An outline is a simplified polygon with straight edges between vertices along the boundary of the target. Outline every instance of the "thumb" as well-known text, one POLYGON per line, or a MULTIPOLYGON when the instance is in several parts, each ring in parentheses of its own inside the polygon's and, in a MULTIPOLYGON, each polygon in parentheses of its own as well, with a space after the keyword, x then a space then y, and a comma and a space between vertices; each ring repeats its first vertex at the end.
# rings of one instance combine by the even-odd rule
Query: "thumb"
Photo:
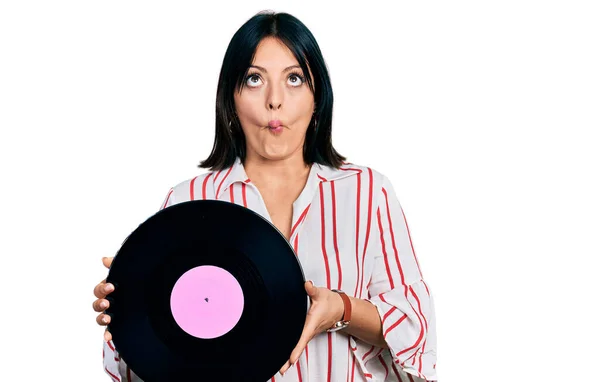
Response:
POLYGON ((311 280, 307 280, 309 281, 305 282, 305 288, 309 296, 312 297, 316 296, 317 292, 317 288, 316 288, 311 280))

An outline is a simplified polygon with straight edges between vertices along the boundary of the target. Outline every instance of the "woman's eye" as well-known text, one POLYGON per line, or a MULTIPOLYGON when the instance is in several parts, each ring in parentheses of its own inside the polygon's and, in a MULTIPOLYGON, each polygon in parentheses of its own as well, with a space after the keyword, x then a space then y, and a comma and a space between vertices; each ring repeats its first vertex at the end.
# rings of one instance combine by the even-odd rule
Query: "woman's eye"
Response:
POLYGON ((260 78, 259 76, 255 74, 252 74, 247 77, 246 84, 251 87, 255 87, 259 85, 260 83, 260 78))
POLYGON ((301 86, 304 81, 304 78, 296 74, 292 74, 289 78, 291 80, 292 86, 298 87, 296 86, 301 86))
MULTIPOLYGON (((246 85, 250 87, 257 87, 261 85, 262 81, 261 77, 257 74, 251 74, 246 77, 246 85)), ((288 80, 292 87, 297 87, 301 86, 304 82, 304 77, 301 76, 297 74, 291 74, 288 78, 288 80)))

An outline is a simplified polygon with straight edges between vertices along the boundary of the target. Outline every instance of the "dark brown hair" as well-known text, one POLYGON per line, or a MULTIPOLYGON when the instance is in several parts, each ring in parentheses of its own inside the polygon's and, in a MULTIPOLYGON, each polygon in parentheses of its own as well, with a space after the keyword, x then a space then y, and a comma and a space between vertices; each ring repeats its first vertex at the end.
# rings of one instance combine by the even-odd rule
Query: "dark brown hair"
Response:
POLYGON ((208 158, 201 162, 198 167, 220 170, 230 167, 238 157, 244 162, 246 153, 246 140, 235 112, 234 91, 240 91, 246 79, 249 67, 252 63, 258 44, 266 37, 275 37, 285 44, 294 55, 313 94, 316 107, 309 126, 316 126, 307 129, 303 151, 305 164, 317 163, 337 168, 341 166, 345 158, 334 149, 332 143, 332 126, 333 94, 329 74, 318 44, 309 29, 298 19, 287 13, 277 13, 270 11, 261 11, 251 18, 239 28, 232 38, 226 51, 219 77, 216 100, 215 138, 212 150, 208 158), (309 75, 309 66, 314 78, 314 84, 309 75))

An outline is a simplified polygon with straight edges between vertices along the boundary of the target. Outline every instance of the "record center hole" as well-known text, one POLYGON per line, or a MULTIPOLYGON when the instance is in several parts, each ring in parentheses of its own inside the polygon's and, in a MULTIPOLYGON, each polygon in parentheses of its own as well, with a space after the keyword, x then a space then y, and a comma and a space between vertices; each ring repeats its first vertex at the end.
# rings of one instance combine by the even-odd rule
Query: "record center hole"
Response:
POLYGON ((208 298, 205 298, 205 301, 208 302, 208 298))

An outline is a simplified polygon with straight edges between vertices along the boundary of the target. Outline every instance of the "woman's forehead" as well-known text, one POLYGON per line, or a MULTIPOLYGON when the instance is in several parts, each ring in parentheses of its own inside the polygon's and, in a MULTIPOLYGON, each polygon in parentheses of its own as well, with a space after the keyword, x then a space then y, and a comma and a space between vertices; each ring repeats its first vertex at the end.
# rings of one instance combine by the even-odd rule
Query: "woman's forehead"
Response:
POLYGON ((292 52, 284 43, 277 39, 273 38, 266 38, 261 41, 257 47, 252 64, 251 65, 270 72, 273 71, 282 71, 295 66, 299 67, 299 64, 296 58, 292 52))
MULTIPOLYGON (((258 45, 252 62, 250 66, 262 71, 274 74, 278 72, 285 73, 292 69, 301 67, 293 52, 279 39, 272 37, 265 37, 258 45)), ((309 74, 311 78, 313 77, 312 70, 307 62, 309 74)))

